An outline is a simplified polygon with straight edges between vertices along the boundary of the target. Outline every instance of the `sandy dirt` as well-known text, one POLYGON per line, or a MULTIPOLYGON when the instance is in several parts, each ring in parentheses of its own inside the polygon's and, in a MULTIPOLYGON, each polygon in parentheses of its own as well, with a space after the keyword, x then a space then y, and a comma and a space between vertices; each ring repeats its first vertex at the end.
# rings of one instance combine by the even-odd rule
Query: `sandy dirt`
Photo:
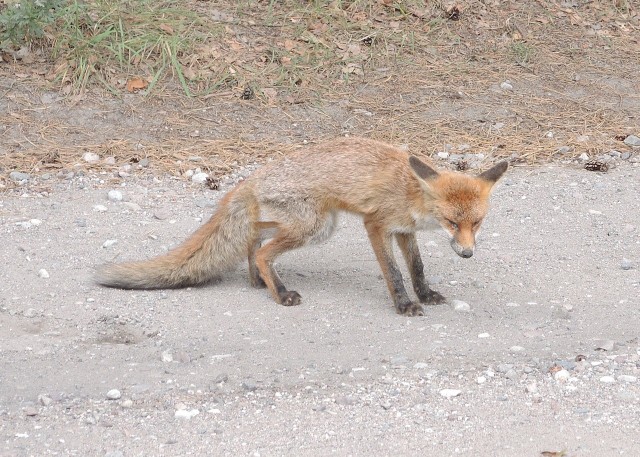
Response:
POLYGON ((265 291, 249 288, 245 265, 207 287, 161 291, 124 291, 97 287, 91 280, 94 267, 104 262, 148 258, 178 244, 208 216, 228 185, 219 192, 152 173, 129 177, 118 187, 110 187, 103 174, 90 172, 70 179, 37 180, 0 200, 0 225, 2 234, 0 316, 0 454, 10 456, 49 455, 411 455, 534 456, 548 450, 571 456, 639 455, 640 405, 640 268, 640 168, 627 162, 605 174, 561 166, 511 169, 494 194, 474 258, 459 259, 440 232, 424 232, 418 237, 430 283, 449 298, 470 304, 468 312, 448 305, 427 308, 424 317, 406 318, 395 314, 361 222, 353 216, 342 217, 337 234, 326 243, 282 256, 278 265, 285 284, 303 294, 303 305, 291 308, 275 305, 265 291), (109 201, 108 190, 122 191, 123 202, 109 201))

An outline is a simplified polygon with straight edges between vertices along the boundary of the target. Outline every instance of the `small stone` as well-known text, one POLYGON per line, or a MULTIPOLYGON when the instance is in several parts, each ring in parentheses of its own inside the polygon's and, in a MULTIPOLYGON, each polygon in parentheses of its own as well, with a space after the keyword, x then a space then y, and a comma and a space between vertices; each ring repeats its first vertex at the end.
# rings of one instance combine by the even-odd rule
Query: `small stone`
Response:
POLYGON ((525 387, 525 391, 532 394, 537 393, 538 389, 537 384, 535 381, 529 384, 525 387))
POLYGON ((108 391, 106 397, 110 400, 116 400, 121 398, 121 392, 117 389, 112 389, 108 391))
POLYGON ((175 356, 176 361, 177 361, 181 363, 187 363, 191 362, 191 357, 186 351, 182 350, 176 353, 176 358, 175 356))
POLYGON ((224 373, 220 373, 219 376, 218 374, 214 380, 214 383, 219 384, 224 383, 228 381, 228 374, 224 373))
POLYGON ((9 176, 12 181, 17 182, 27 181, 30 179, 30 175, 27 173, 20 172, 16 171, 12 171, 9 176))
POLYGON ((342 396, 335 399, 335 403, 339 405, 345 405, 347 406, 354 405, 356 402, 354 398, 349 396, 342 396))
POLYGON ((630 259, 624 258, 623 258, 620 264, 621 269, 624 270, 629 270, 633 268, 633 263, 630 259))
POLYGON ((599 380, 604 383, 615 383, 615 378, 612 376, 602 376, 599 380))
POLYGON ((38 273, 38 276, 41 278, 46 279, 50 277, 49 273, 44 269, 40 269, 38 273))
POLYGON ((115 202, 119 202, 123 200, 123 195, 121 191, 117 190, 110 190, 108 193, 108 199, 111 201, 115 202))
POLYGON ((447 159, 449 157, 449 153, 447 152, 438 152, 437 155, 440 159, 447 159))
POLYGON ((131 408, 133 405, 133 401, 129 399, 128 399, 121 402, 121 406, 124 408, 131 408))
POLYGON ((451 303, 455 311, 462 312, 469 312, 471 309, 469 304, 463 301, 459 300, 453 300, 451 303))
POLYGON ((582 153, 578 158, 580 162, 585 162, 590 160, 588 154, 584 153, 582 153))
POLYGON ((640 147, 640 137, 634 135, 630 135, 625 138, 624 143, 628 145, 629 146, 636 147, 640 147))
POLYGON ((518 376, 516 371, 512 369, 508 371, 503 375, 508 379, 516 379, 518 376))
POLYGON ((500 88, 503 90, 513 90, 513 85, 512 85, 509 80, 505 81, 500 84, 500 88))
POLYGON ((198 183, 202 184, 203 183, 207 180, 209 176, 207 173, 201 172, 199 173, 195 173, 191 178, 192 182, 198 183))
POLYGON ((172 353, 168 350, 161 352, 161 361, 166 363, 173 362, 174 359, 172 353))
POLYGON ((139 161, 139 165, 144 168, 148 167, 150 163, 150 160, 148 158, 144 158, 139 161))
POLYGON ((38 401, 41 405, 45 406, 49 406, 52 402, 52 399, 46 395, 44 394, 42 394, 38 396, 38 401))
POLYGON ((630 383, 634 383, 637 381, 637 377, 632 375, 621 375, 617 377, 618 381, 630 383))
POLYGON ((594 348, 595 350, 606 351, 611 351, 614 349, 615 343, 613 340, 595 340, 594 343, 594 348))
POLYGON ((576 141, 581 142, 588 142, 590 139, 591 138, 587 135, 580 135, 576 137, 576 141))
POLYGON ((488 333, 480 333, 479 335, 478 333, 478 338, 489 338, 490 336, 490 334, 488 333))
POLYGON ((180 409, 175 412, 174 417, 177 419, 189 420, 199 414, 199 410, 197 409, 188 410, 184 409, 180 409))
POLYGON ((320 404, 318 405, 314 405, 312 408, 312 410, 318 412, 322 412, 326 410, 326 405, 320 404))
POLYGON ((509 348, 510 352, 515 353, 523 352, 525 350, 524 347, 520 346, 513 346, 509 348))
POLYGON ((443 389, 438 393, 442 396, 449 399, 459 396, 461 393, 461 391, 456 389, 443 389))
POLYGON ((30 416, 30 417, 38 415, 38 412, 36 408, 32 406, 28 406, 24 408, 23 411, 26 416, 30 416))
POLYGON ((99 162, 100 158, 98 154, 90 152, 87 152, 82 155, 84 161, 88 163, 93 164, 99 162))
POLYGON ((93 208, 94 211, 99 212, 105 212, 107 211, 107 207, 103 205, 95 205, 93 208))
POLYGON ((487 378, 484 376, 478 376, 476 380, 477 384, 482 384, 486 382, 487 378))
POLYGON ((255 380, 249 379, 245 379, 242 383, 242 387, 246 390, 250 392, 254 392, 258 389, 258 385, 255 380))
POLYGON ((102 246, 104 248, 108 248, 116 244, 118 240, 110 239, 104 242, 102 246))
POLYGON ((565 154, 569 153, 573 151, 573 148, 569 146, 561 146, 558 150, 559 153, 565 154))
POLYGON ((36 316, 36 312, 33 308, 29 308, 23 312, 23 316, 28 318, 32 318, 36 316))
POLYGON ((421 362, 417 362, 419 363, 414 364, 413 368, 416 369, 424 369, 428 368, 429 365, 427 363, 421 362))
POLYGON ((570 377, 570 373, 565 369, 561 369, 553 374, 554 379, 557 381, 565 381, 569 379, 570 377))
POLYGON ((391 358, 390 362, 393 367, 399 368, 406 367, 409 363, 409 361, 407 357, 403 356, 395 356, 391 358))
POLYGON ((170 211, 167 209, 159 209, 154 212, 154 218, 158 219, 159 220, 164 220, 168 219, 171 215, 170 211))

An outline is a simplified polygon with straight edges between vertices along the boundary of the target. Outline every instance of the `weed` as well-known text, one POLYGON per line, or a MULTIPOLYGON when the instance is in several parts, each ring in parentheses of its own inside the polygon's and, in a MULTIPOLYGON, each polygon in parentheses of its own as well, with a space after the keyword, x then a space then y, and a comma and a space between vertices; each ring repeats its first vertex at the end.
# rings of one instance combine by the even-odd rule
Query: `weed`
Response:
POLYGON ((514 42, 511 46, 511 51, 515 58, 517 64, 522 65, 527 65, 531 60, 535 53, 535 49, 530 45, 526 43, 522 42, 514 42))

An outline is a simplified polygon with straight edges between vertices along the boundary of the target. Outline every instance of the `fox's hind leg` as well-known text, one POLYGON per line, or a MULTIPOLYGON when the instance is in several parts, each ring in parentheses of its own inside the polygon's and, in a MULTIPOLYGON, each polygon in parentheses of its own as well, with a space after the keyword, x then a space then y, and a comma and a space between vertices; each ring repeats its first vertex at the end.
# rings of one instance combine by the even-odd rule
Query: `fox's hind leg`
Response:
POLYGON ((256 251, 255 258, 256 265, 259 275, 266 285, 277 303, 287 306, 293 306, 301 304, 301 296, 295 291, 291 291, 287 290, 273 266, 274 260, 283 253, 301 246, 305 243, 305 239, 294 235, 291 231, 284 228, 280 228, 273 239, 256 251))
POLYGON ((396 233, 395 237, 407 264, 411 276, 413 288, 421 303, 431 305, 441 304, 445 302, 445 297, 439 293, 429 288, 424 276, 424 269, 417 243, 415 233, 396 233))

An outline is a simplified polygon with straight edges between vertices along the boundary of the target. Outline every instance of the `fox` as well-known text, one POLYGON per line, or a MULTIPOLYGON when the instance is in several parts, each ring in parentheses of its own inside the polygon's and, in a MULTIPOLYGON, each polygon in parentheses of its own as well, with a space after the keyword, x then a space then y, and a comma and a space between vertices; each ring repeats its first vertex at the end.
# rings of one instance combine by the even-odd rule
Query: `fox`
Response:
POLYGON ((303 300, 297 291, 287 289, 274 267, 274 261, 284 252, 327 240, 335 230, 339 214, 345 212, 360 215, 397 313, 406 316, 424 316, 423 306, 446 303, 445 297, 428 286, 416 236, 416 231, 442 228, 448 236, 454 252, 461 257, 470 258, 474 253, 477 234, 489 208, 489 198, 494 186, 508 168, 508 162, 502 161, 476 176, 445 170, 438 171, 432 164, 398 148, 376 140, 354 137, 344 137, 294 152, 263 166, 238 184, 223 197, 212 217, 181 244, 164 255, 148 260, 102 265, 94 278, 102 286, 126 289, 152 289, 177 288, 201 285, 216 279, 237 265, 243 258, 247 258, 250 284, 257 288, 267 288, 276 303, 287 306, 298 306, 303 300), (407 264, 417 302, 410 299, 393 252, 394 237, 407 264))

